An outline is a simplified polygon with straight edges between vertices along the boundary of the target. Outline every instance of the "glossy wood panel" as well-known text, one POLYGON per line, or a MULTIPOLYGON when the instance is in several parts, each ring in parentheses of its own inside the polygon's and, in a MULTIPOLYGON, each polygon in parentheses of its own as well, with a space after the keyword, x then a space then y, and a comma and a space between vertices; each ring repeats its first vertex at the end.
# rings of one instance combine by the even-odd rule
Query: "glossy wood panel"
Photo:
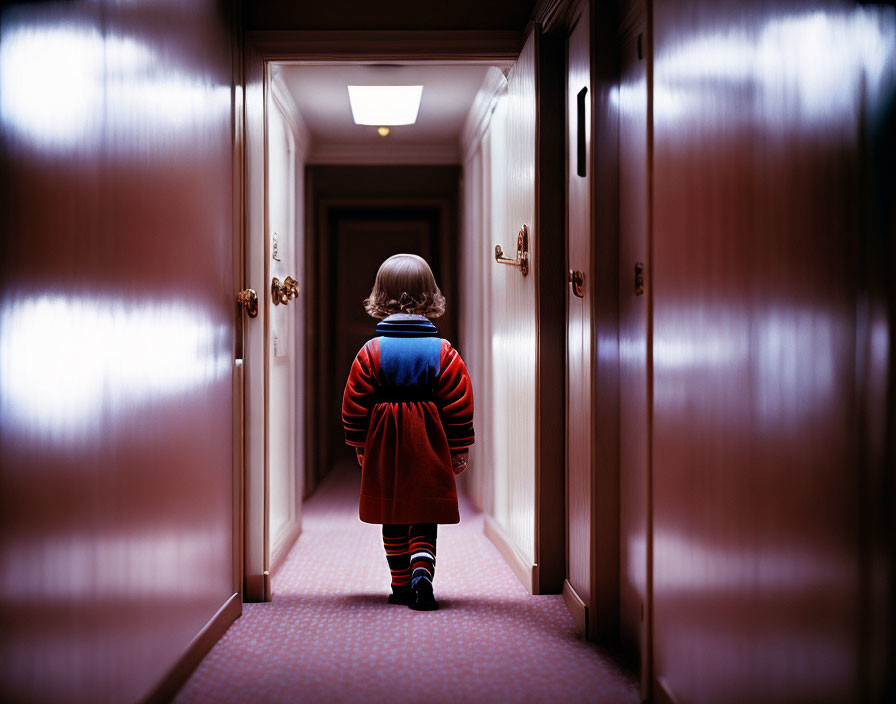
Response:
MULTIPOLYGON (((896 504, 896 483, 892 480, 896 457, 896 341, 896 280, 893 276, 896 264, 896 164, 896 91, 879 87, 866 100, 864 128, 862 132, 862 163, 860 191, 863 195, 864 258, 859 286, 857 352, 859 359, 859 423, 863 430, 863 585, 861 639, 864 682, 862 696, 867 701, 896 700, 896 610, 893 596, 896 592, 896 514, 891 510, 896 504)), ((890 33, 896 20, 890 15, 890 33)), ((896 70, 895 62, 889 62, 890 71, 896 70)))
POLYGON ((592 308, 591 302, 594 280, 591 264, 591 192, 592 166, 591 143, 592 127, 591 104, 592 98, 590 36, 590 14, 586 3, 579 3, 579 12, 568 34, 566 99, 567 207, 567 271, 584 271, 585 279, 584 297, 575 296, 571 283, 567 285, 567 375, 566 386, 567 446, 566 489, 567 527, 567 580, 586 607, 593 608, 592 569, 592 534, 594 502, 592 479, 592 308), (578 163, 581 150, 585 164, 578 163), (580 131, 580 109, 584 129, 580 131))
MULTIPOLYGON (((867 619, 887 619, 893 603, 871 583, 870 547, 887 539, 866 521, 880 497, 891 496, 892 471, 871 463, 867 418, 857 413, 857 399, 869 398, 857 355, 866 318, 862 301, 875 269, 862 268, 869 235, 868 193, 875 192, 882 173, 866 173, 862 160, 871 129, 893 100, 896 23, 893 7, 826 2, 813 5, 655 0, 653 277, 654 289, 654 653, 658 688, 678 702, 833 702, 884 701, 885 670, 872 664, 892 660, 892 651, 868 638, 867 619)), ((884 200, 892 213, 892 189, 884 200)))
POLYGON ((592 347, 594 352, 593 401, 591 421, 594 450, 594 491, 592 565, 595 607, 589 615, 589 633, 598 641, 612 643, 618 641, 619 586, 619 442, 618 419, 619 385, 618 306, 619 282, 619 194, 618 83, 619 75, 617 3, 591 2, 591 28, 593 137, 592 156, 592 229, 591 268, 594 273, 592 300, 592 347))
MULTIPOLYGON (((494 518, 521 554, 535 565, 534 525, 535 499, 535 360, 536 351, 535 288, 533 274, 523 277, 517 268, 496 263, 492 260, 493 271, 491 298, 493 307, 491 335, 494 393, 493 421, 495 474, 494 495, 494 518)), ((537 33, 532 32, 508 78, 508 93, 493 118, 491 154, 492 199, 504 205, 502 212, 494 208, 491 232, 493 244, 501 244, 505 251, 514 252, 518 231, 524 223, 529 227, 529 257, 537 263, 541 233, 535 230, 535 82, 537 33)))
POLYGON ((618 92, 619 131, 619 371, 620 581, 620 639, 627 656, 640 672, 642 695, 646 697, 648 688, 650 615, 649 584, 649 441, 649 305, 652 288, 650 284, 649 227, 648 79, 649 45, 646 2, 629 2, 620 30, 620 76, 618 92), (642 265, 643 287, 640 294, 636 288, 636 267, 642 265))
POLYGON ((232 386, 234 339, 232 148, 232 54, 230 9, 217 3, 74 3, 4 4, 0 18, 0 144, 3 182, 0 214, 0 514, 2 518, 2 580, 0 584, 0 650, 4 663, 0 699, 7 701, 73 702, 136 701, 149 693, 234 592, 232 386))

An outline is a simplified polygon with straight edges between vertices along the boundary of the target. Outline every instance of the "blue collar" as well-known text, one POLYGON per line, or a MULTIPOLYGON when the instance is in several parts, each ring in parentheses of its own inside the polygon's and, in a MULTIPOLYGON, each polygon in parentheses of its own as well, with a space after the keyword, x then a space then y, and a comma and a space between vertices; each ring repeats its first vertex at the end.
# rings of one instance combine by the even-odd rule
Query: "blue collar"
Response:
POLYGON ((399 313, 392 315, 381 321, 376 327, 376 332, 381 335, 392 337, 438 337, 438 330, 431 321, 424 316, 399 313))

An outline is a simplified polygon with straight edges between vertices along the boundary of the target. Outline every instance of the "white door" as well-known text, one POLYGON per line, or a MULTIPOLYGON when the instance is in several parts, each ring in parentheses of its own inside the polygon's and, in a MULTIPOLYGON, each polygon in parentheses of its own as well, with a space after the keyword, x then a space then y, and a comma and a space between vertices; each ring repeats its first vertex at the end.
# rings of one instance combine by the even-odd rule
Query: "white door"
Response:
POLYGON ((304 422, 301 399, 304 376, 304 292, 301 274, 304 270, 303 154, 306 141, 296 109, 274 68, 265 71, 257 56, 249 56, 246 91, 246 284, 257 291, 259 299, 258 318, 247 321, 245 334, 244 563, 246 601, 271 600, 270 574, 283 558, 300 531, 300 521, 304 449, 304 422))
POLYGON ((297 401, 298 385, 303 378, 304 290, 299 290, 303 263, 302 214, 303 198, 301 153, 297 147, 300 142, 300 131, 289 95, 276 73, 271 73, 267 125, 267 245, 268 279, 272 282, 268 304, 267 387, 267 421, 268 512, 267 523, 270 571, 275 570, 296 538, 300 529, 301 487, 304 472, 297 471, 303 454, 303 424, 297 401))

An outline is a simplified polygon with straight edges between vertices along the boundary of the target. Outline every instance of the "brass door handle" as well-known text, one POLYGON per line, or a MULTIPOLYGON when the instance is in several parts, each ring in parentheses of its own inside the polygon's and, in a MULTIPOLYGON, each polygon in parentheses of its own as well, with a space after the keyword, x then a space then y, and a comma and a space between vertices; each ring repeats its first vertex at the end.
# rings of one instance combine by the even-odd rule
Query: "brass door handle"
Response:
POLYGON ((257 317, 258 313, 258 297, 256 292, 254 289, 248 288, 240 291, 237 296, 237 303, 245 308, 247 315, 251 318, 257 317))
POLYGON ((518 267, 522 275, 526 276, 529 270, 528 259, 528 229, 527 225, 523 224, 518 234, 517 241, 517 254, 516 259, 505 257, 501 245, 495 245, 495 260, 499 263, 512 265, 518 267))
POLYGON ((282 283, 276 276, 272 280, 271 289, 272 301, 274 305, 282 304, 287 305, 290 299, 298 298, 298 286, 297 281, 290 276, 287 276, 282 283))
POLYGON ((569 275, 569 281, 572 287, 573 294, 579 298, 583 298, 585 289, 585 276, 584 272, 576 270, 570 270, 569 275))

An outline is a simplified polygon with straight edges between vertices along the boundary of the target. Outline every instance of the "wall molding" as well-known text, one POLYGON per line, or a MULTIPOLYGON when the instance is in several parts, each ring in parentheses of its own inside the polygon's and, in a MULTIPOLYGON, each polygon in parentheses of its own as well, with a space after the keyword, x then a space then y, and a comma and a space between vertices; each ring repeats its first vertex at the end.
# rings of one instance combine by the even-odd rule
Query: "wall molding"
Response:
POLYGON ((325 165, 460 165, 460 153, 456 144, 414 144, 396 143, 384 139, 382 144, 362 145, 330 143, 314 143, 307 159, 307 164, 325 165))
POLYGON ((279 70, 272 68, 270 74, 271 97, 279 109, 284 119, 290 127, 295 140, 296 158, 301 161, 308 154, 312 146, 311 134, 288 88, 285 83, 279 70))
POLYGON ((489 68, 477 93, 463 125, 459 139, 460 151, 463 163, 467 162, 481 143, 489 128, 492 116, 498 103, 499 98, 507 92, 507 78, 504 71, 494 66, 489 68))
POLYGON ((513 572, 530 594, 538 583, 538 566, 532 563, 526 558, 522 554, 511 541, 504 530, 493 517, 486 514, 484 518, 484 533, 495 546, 513 572))
POLYGON ((242 603, 239 593, 233 593, 224 603, 215 614, 190 642, 181 655, 156 686, 143 701, 147 704, 160 704, 171 701, 205 656, 242 612, 242 603))

